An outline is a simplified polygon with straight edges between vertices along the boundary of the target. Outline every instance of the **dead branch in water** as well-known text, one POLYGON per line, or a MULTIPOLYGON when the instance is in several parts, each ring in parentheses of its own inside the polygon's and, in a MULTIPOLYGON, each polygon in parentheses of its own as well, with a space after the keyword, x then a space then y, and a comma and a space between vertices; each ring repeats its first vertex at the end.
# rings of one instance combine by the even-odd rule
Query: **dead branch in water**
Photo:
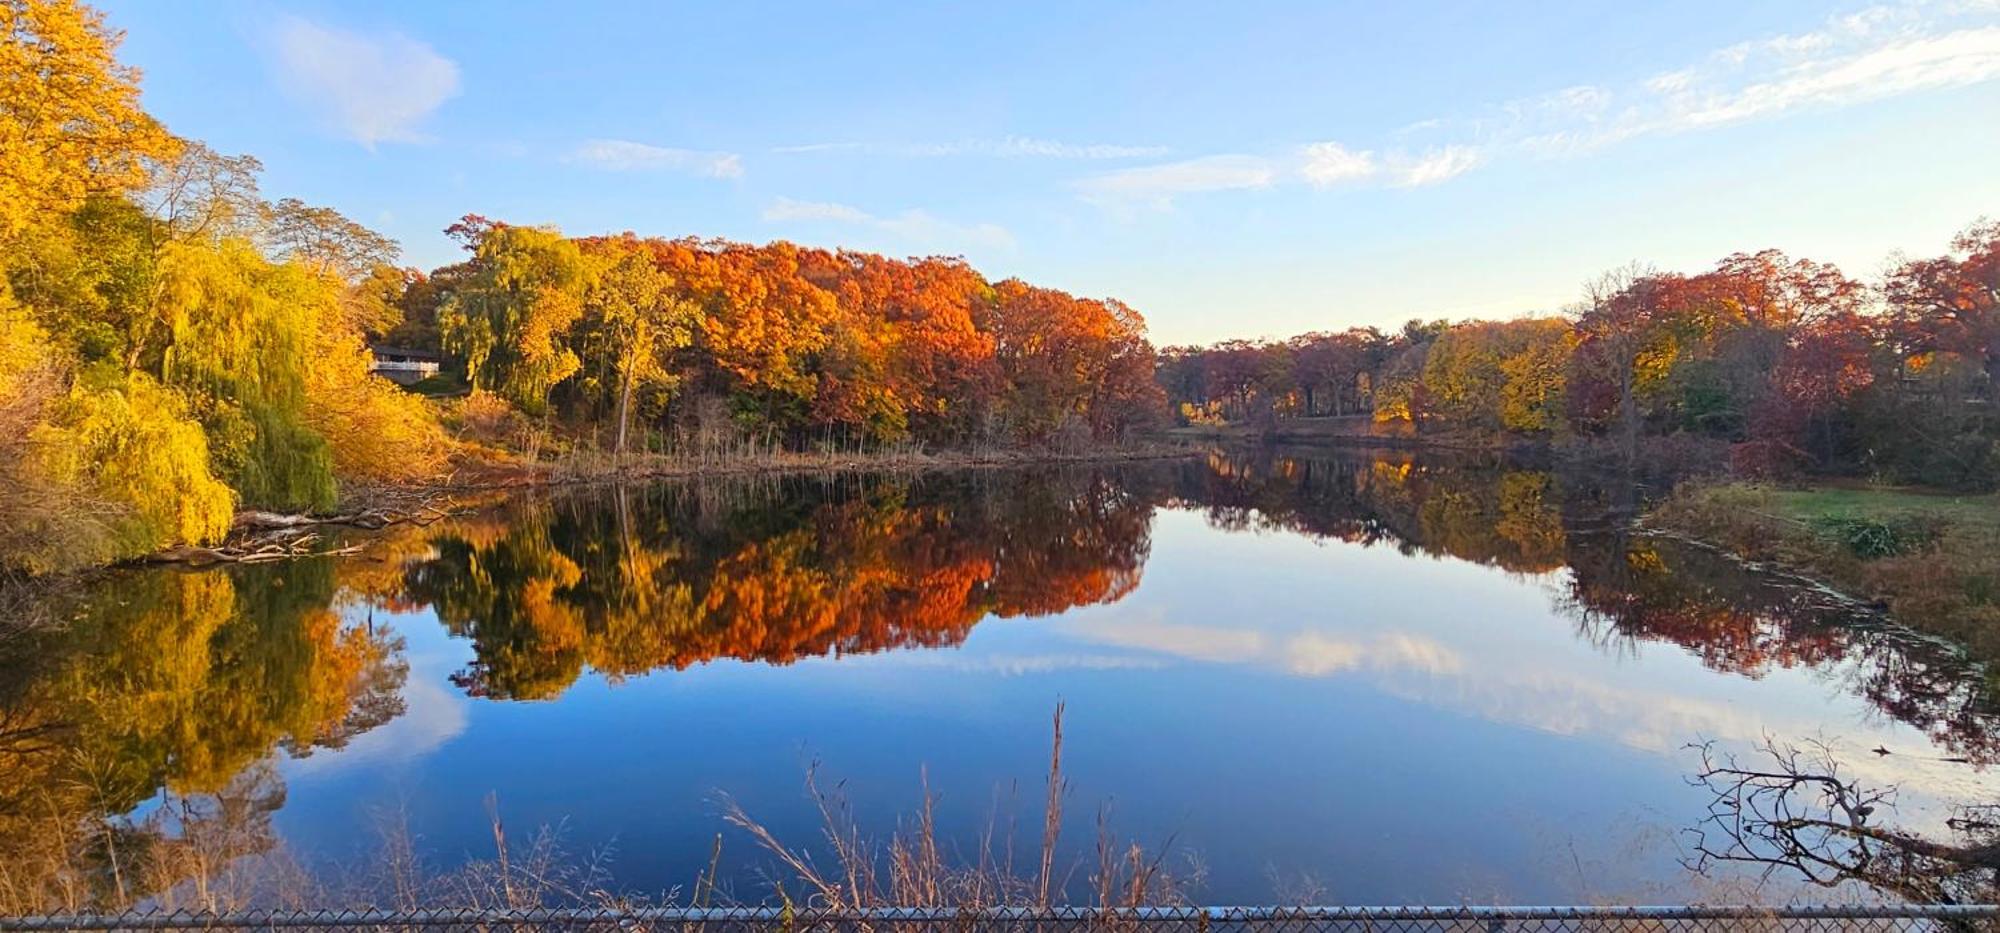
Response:
POLYGON ((341 556, 357 553, 363 548, 359 545, 317 550, 312 547, 321 537, 315 533, 308 533, 287 540, 238 545, 224 545, 216 547, 178 546, 150 555, 146 560, 152 563, 174 563, 196 565, 219 563, 258 563, 306 557, 341 556))
POLYGON ((198 565, 221 563, 257 563, 297 558, 353 555, 362 550, 361 544, 332 548, 316 548, 322 536, 310 528, 340 526, 372 531, 403 524, 426 526, 456 514, 448 497, 433 493, 415 493, 394 497, 348 513, 321 516, 252 510, 239 512, 233 522, 230 540, 218 546, 179 545, 145 557, 146 562, 198 565))
POLYGON ((427 525, 451 516, 450 499, 437 495, 423 495, 409 501, 375 505, 348 513, 321 516, 253 510, 238 512, 232 526, 232 533, 241 533, 336 525, 375 530, 398 524, 427 525))

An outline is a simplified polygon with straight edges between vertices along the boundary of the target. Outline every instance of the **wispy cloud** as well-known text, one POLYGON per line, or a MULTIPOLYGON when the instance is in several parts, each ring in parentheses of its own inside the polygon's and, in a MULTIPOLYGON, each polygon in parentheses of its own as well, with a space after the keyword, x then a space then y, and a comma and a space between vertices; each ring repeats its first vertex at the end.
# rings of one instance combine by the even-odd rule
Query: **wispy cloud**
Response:
POLYGON ((1279 180, 1283 168, 1271 159, 1249 155, 1215 155, 1174 162, 1116 170, 1087 177, 1076 183, 1077 190, 1088 200, 1111 203, 1144 202, 1165 208, 1176 196, 1195 193, 1269 188, 1279 180))
POLYGON ((1449 145, 1410 156, 1399 156, 1390 162, 1390 184, 1399 187, 1421 187, 1445 182, 1473 169, 1483 161, 1485 155, 1479 148, 1467 145, 1449 145))
POLYGON ((1381 170, 1373 151, 1354 151, 1336 142, 1322 142, 1306 145, 1302 150, 1303 165, 1300 171, 1306 181, 1316 187, 1329 187, 1373 178, 1381 170))
POLYGON ((2000 80, 2000 3, 1996 0, 1908 0, 1831 18, 1808 32, 1769 36, 1720 48, 1686 66, 1661 72, 1627 86, 1574 85, 1535 97, 1502 102, 1471 118, 1427 118, 1389 132, 1386 143, 1416 136, 1435 141, 1429 148, 1365 148, 1334 140, 1306 143, 1289 153, 1215 155, 1099 173, 1075 185, 1085 200, 1123 206, 1142 203, 1164 208, 1185 194, 1303 184, 1316 188, 1371 187, 1416 188, 1442 184, 1499 159, 1572 157, 1649 135, 1691 132, 1781 116, 1809 109, 1831 109, 1918 92, 2000 80))
POLYGON ((777 147, 771 151, 783 154, 846 152, 895 157, 926 158, 969 156, 1004 158, 1042 158, 1084 160, 1107 160, 1160 157, 1170 152, 1165 146, 1092 143, 1084 144, 1018 136, 1010 136, 996 139, 974 139, 943 143, 891 143, 829 142, 777 147))
POLYGON ((740 157, 733 153, 662 147, 621 139, 597 139, 586 141, 567 156, 568 161, 615 171, 664 171, 679 172, 715 178, 737 178, 745 174, 740 157))
POLYGON ((281 19, 273 36, 274 62, 280 83, 293 97, 315 111, 337 131, 371 148, 380 142, 421 142, 420 124, 460 90, 459 66, 425 43, 398 33, 365 34, 322 25, 299 17, 281 19))
POLYGON ((1478 147, 1453 145, 1412 152, 1398 149, 1385 153, 1351 148, 1336 141, 1306 144, 1287 156, 1219 155, 1101 173, 1080 180, 1075 187, 1086 200, 1114 206, 1141 204, 1167 208, 1180 196, 1210 192, 1262 189, 1301 181, 1317 189, 1351 185, 1382 185, 1407 188, 1439 184, 1476 167, 1485 157, 1478 147))
POLYGON ((1777 117, 1808 109, 1832 109, 1930 90, 1971 85, 2000 79, 2000 3, 1912 1, 1834 17, 1812 31, 1771 36, 1724 47, 1686 66, 1658 73, 1628 87, 1579 86, 1545 96, 1504 104, 1489 122, 1495 136, 1534 155, 1560 157, 1585 153, 1647 135, 1689 132, 1777 117))
POLYGON ((911 209, 889 216, 879 216, 853 206, 840 203, 805 201, 779 197, 761 213, 765 221, 783 223, 828 223, 865 227, 887 235, 903 246, 936 251, 960 251, 968 247, 1012 250, 1016 244, 1014 236, 1006 228, 990 223, 961 224, 940 219, 922 209, 911 209))

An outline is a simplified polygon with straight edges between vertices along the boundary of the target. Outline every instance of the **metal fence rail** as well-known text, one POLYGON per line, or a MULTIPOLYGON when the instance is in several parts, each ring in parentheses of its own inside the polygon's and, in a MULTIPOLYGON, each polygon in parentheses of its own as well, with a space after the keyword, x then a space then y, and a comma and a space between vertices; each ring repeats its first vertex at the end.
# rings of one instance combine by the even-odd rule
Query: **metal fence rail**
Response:
POLYGON ((697 933, 880 931, 899 933, 1016 930, 1054 933, 1106 929, 1159 933, 1576 933, 1591 931, 1670 933, 1724 930, 1913 933, 1966 930, 2000 931, 2000 906, 1887 905, 1772 907, 1207 907, 1111 909, 1081 908, 889 908, 857 910, 770 908, 456 909, 409 911, 261 911, 219 914, 182 911, 120 914, 0 917, 0 931, 95 930, 401 930, 424 931, 556 930, 617 931, 674 930, 697 933))

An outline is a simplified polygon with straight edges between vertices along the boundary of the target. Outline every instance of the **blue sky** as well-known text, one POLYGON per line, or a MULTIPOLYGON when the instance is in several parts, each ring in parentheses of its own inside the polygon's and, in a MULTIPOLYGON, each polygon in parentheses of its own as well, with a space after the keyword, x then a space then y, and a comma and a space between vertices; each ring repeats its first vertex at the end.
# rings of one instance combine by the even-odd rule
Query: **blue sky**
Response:
POLYGON ((1733 251, 1777 246, 1872 278, 1893 250, 1940 253, 1954 231, 2000 207, 2000 0, 1815 3, 907 3, 172 3, 120 0, 100 4, 127 35, 123 59, 144 69, 147 106, 177 132, 265 161, 265 193, 330 205, 401 240, 409 263, 430 268, 456 256, 440 229, 466 211, 583 234, 622 231, 850 246, 898 255, 961 254, 985 272, 1132 303, 1162 344, 1266 336, 1425 317, 1504 317, 1561 307, 1593 273, 1636 259, 1693 271, 1733 251))

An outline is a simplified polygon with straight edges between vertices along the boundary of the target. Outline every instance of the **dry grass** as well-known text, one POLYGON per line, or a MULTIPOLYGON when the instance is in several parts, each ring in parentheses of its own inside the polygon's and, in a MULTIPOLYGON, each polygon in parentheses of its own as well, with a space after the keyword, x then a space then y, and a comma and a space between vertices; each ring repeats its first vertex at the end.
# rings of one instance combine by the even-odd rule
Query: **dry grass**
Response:
POLYGON ((781 447, 746 442, 675 454, 632 453, 621 456, 586 446, 573 448, 558 457, 541 461, 486 457, 462 461, 445 487, 454 490, 529 487, 697 477, 729 477, 790 474, 900 473, 1045 465, 1133 462, 1180 458, 1206 454, 1205 449, 1173 444, 1150 443, 1070 450, 1007 447, 952 449, 930 449, 915 445, 857 450, 790 451, 781 447))
MULTIPOLYGON (((1078 902, 1070 896, 1075 869, 1060 864, 1063 810, 1069 787, 1062 770, 1064 707, 1058 703, 1052 721, 1052 741, 1039 847, 1033 874, 1017 875, 1011 837, 996 839, 997 806, 970 859, 947 858, 938 840, 935 812, 937 798, 926 782, 916 815, 884 841, 865 836, 843 794, 822 789, 815 768, 808 768, 806 786, 821 818, 823 840, 833 858, 823 866, 805 849, 786 843, 733 800, 725 800, 725 818, 781 864, 789 876, 772 879, 784 903, 793 904, 792 888, 800 889, 807 906, 845 910, 893 906, 935 908, 1045 907, 1078 902)), ((1138 844, 1120 840, 1112 831, 1108 806, 1099 810, 1094 862, 1088 866, 1088 902, 1103 908, 1182 904, 1199 875, 1175 876, 1163 869, 1172 841, 1150 852, 1138 844)))

